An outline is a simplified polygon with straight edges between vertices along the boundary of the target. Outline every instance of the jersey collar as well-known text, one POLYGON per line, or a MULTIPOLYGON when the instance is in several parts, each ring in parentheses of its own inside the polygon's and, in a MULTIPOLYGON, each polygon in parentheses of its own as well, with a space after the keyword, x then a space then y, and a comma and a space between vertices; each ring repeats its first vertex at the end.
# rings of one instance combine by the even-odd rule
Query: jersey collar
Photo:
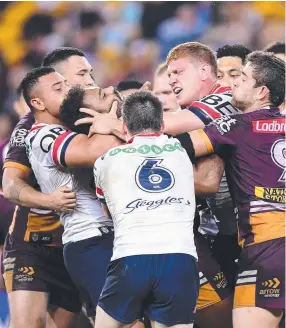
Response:
POLYGON ((30 132, 36 130, 40 129, 47 125, 48 124, 42 123, 36 123, 34 124, 33 124, 30 130, 30 132))
POLYGON ((126 144, 129 144, 133 142, 135 137, 158 137, 162 135, 162 133, 160 132, 156 133, 141 133, 134 136, 127 141, 126 144))

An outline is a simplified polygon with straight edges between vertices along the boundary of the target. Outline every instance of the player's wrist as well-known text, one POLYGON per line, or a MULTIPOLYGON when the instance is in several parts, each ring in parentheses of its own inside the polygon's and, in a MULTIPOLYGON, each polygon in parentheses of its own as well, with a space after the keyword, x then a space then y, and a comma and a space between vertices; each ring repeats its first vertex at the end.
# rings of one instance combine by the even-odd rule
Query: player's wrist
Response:
POLYGON ((113 123, 110 129, 111 134, 112 134, 124 141, 126 141, 125 138, 125 137, 122 131, 122 121, 118 119, 115 118, 113 121, 113 123))
POLYGON ((39 204, 42 208, 49 209, 54 209, 54 200, 52 194, 50 194, 40 193, 39 198, 39 204))

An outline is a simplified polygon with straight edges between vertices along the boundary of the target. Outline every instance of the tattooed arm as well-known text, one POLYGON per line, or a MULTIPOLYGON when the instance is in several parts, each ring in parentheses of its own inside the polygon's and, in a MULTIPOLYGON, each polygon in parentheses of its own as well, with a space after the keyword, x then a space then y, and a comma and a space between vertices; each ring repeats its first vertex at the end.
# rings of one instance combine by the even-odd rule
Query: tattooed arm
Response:
POLYGON ((66 187, 59 188, 54 192, 50 194, 45 194, 38 191, 31 186, 26 182, 28 179, 31 172, 27 170, 25 171, 18 168, 6 167, 3 174, 3 181, 2 181, 4 197, 15 204, 20 205, 31 208, 46 209, 52 209, 58 211, 67 211, 71 210, 75 207, 76 203, 76 194, 66 187))

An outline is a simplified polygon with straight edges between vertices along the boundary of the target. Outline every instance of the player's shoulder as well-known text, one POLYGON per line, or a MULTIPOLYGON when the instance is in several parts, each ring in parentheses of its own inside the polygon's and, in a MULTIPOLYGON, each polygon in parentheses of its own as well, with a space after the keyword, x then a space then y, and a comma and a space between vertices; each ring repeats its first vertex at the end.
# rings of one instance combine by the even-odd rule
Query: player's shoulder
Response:
POLYGON ((210 92, 210 94, 218 94, 232 96, 232 92, 230 87, 223 86, 218 83, 217 82, 210 92))
POLYGON ((20 119, 13 131, 10 138, 10 147, 25 147, 25 139, 35 121, 34 118, 33 114, 30 112, 20 119))
POLYGON ((47 124, 37 123, 39 124, 34 124, 31 128, 25 140, 26 144, 30 145, 33 149, 39 148, 40 147, 44 152, 48 152, 50 149, 53 143, 60 137, 68 132, 69 132, 64 126, 57 124, 47 124))
POLYGON ((17 124, 14 130, 18 128, 24 128, 28 130, 28 131, 30 130, 32 126, 35 122, 34 116, 32 112, 29 112, 29 113, 22 117, 17 124))
POLYGON ((207 129, 210 128, 215 127, 221 135, 223 135, 230 132, 235 132, 239 131, 244 128, 245 122, 243 118, 243 114, 237 114, 235 115, 224 115, 219 118, 216 119, 208 125, 207 129))

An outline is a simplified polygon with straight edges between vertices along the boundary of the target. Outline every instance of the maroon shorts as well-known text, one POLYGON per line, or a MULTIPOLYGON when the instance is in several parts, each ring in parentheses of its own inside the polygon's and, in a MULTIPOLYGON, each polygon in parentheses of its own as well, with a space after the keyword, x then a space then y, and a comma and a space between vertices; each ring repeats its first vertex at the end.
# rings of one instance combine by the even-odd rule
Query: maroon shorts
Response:
POLYGON ((285 238, 279 238, 245 247, 240 254, 238 276, 236 282, 234 302, 234 308, 241 307, 256 307, 276 309, 285 309, 285 238))
POLYGON ((4 249, 4 279, 6 288, 8 293, 21 290, 30 291, 37 291, 49 293, 49 302, 50 304, 64 309, 71 312, 79 312, 81 308, 81 304, 78 291, 71 280, 64 264, 63 249, 41 245, 24 243, 15 249, 4 249))

